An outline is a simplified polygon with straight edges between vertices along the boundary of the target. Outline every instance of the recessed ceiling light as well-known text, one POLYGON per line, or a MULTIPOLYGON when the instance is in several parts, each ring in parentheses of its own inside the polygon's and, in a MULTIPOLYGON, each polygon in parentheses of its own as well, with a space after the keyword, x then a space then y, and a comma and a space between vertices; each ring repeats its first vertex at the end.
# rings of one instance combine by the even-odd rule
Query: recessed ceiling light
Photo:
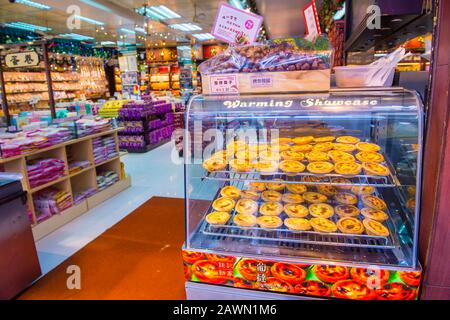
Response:
POLYGON ((202 28, 197 25, 190 23, 183 23, 179 24, 171 24, 168 26, 174 29, 186 32, 203 30, 202 29, 202 28))
POLYGON ((136 34, 136 32, 132 30, 124 28, 122 28, 119 30, 125 33, 132 34, 136 34))
POLYGON ((95 38, 88 36, 83 35, 74 33, 67 33, 65 34, 59 34, 60 37, 70 38, 75 40, 84 41, 94 40, 95 38))
POLYGON ((143 28, 137 27, 134 29, 138 32, 142 33, 143 34, 147 34, 146 30, 143 28))
POLYGON ((74 18, 78 19, 85 22, 95 25, 97 25, 101 26, 106 25, 104 24, 106 23, 102 22, 92 19, 78 15, 75 15, 74 18))
POLYGON ((171 19, 182 18, 179 14, 175 12, 163 5, 158 5, 160 6, 142 7, 137 9, 136 11, 140 14, 151 18, 157 20, 162 20, 171 19))
POLYGON ((6 23, 4 24, 5 26, 19 29, 30 31, 40 31, 44 32, 53 30, 51 28, 35 25, 22 22, 12 22, 10 23, 6 23))
POLYGON ((208 33, 203 33, 199 34, 193 34, 194 37, 201 41, 211 40, 215 38, 212 34, 208 33))
POLYGON ((16 0, 15 3, 21 4, 38 9, 43 10, 51 10, 52 8, 52 7, 45 4, 40 3, 38 2, 27 0, 16 0))
POLYGON ((92 0, 78 0, 81 2, 96 8, 107 12, 112 12, 112 10, 108 7, 97 2, 92 0))

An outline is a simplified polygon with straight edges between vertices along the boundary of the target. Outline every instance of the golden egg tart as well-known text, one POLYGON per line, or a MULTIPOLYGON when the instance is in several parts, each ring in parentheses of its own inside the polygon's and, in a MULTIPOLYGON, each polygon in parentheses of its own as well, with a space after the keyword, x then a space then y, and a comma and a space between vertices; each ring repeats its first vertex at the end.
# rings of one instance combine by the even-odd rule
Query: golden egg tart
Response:
POLYGON ((233 222, 237 225, 241 227, 253 227, 257 225, 257 218, 253 215, 248 215, 238 214, 234 216, 233 222))
POLYGON ((296 174, 305 171, 305 164, 304 166, 301 162, 292 160, 283 160, 279 165, 280 170, 288 174, 296 174))
POLYGON ((327 142, 323 143, 317 143, 317 144, 313 146, 313 151, 326 152, 327 152, 333 149, 333 143, 331 142, 327 142))
POLYGON ((373 162, 377 163, 381 163, 385 161, 385 159, 383 155, 379 153, 375 152, 370 152, 364 151, 356 154, 356 159, 363 163, 373 163, 373 162))
POLYGON ((355 157, 351 154, 346 152, 335 150, 333 150, 328 152, 328 156, 330 157, 332 161, 336 163, 339 162, 354 162, 356 161, 355 157))
POLYGON ((328 197, 322 194, 315 192, 307 192, 302 195, 305 200, 309 203, 314 204, 320 203, 324 203, 328 201, 328 197))
POLYGON ((289 150, 285 151, 282 151, 280 154, 282 159, 285 160, 289 160, 302 161, 305 157, 304 153, 300 152, 292 151, 293 150, 289 150))
POLYGON ((366 218, 366 219, 363 220, 363 224, 365 228, 368 235, 379 236, 387 237, 390 233, 388 229, 380 222, 366 218))
POLYGON ((224 212, 229 212, 234 209, 236 203, 234 199, 222 197, 215 200, 212 205, 215 211, 224 212))
POLYGON ((355 206, 353 205, 349 205, 345 204, 343 205, 339 205, 335 207, 335 211, 338 216, 341 217, 356 217, 360 214, 360 210, 355 206))
POLYGON ((280 179, 276 179, 272 181, 280 181, 278 182, 274 182, 266 183, 266 188, 267 190, 282 191, 285 189, 286 185, 284 182, 285 181, 280 179))
POLYGON ((309 214, 309 209, 306 207, 302 205, 298 204, 293 204, 289 203, 291 204, 286 204, 284 207, 284 212, 291 218, 304 218, 308 216, 309 214))
POLYGON ((375 193, 375 188, 371 186, 354 186, 351 188, 351 192, 357 195, 363 196, 368 195, 373 195, 371 194, 375 193))
POLYGON ((258 154, 257 152, 243 151, 238 151, 236 154, 236 159, 240 160, 243 162, 252 162, 258 159, 258 154))
POLYGON ((279 161, 281 160, 281 156, 279 151, 274 151, 273 149, 269 149, 260 152, 259 155, 260 160, 265 161, 279 161))
POLYGON ((313 204, 309 206, 309 211, 311 215, 312 216, 316 218, 324 218, 328 219, 334 215, 334 208, 330 205, 323 203, 319 203, 317 204, 313 204))
POLYGON ((326 174, 330 173, 334 170, 334 166, 332 163, 323 161, 319 161, 321 162, 312 162, 308 164, 307 169, 310 172, 316 174, 326 174))
POLYGON ((256 214, 258 210, 258 205, 256 201, 248 199, 242 199, 238 201, 235 207, 235 210, 240 214, 256 214))
POLYGON ((355 162, 337 162, 335 165, 335 172, 342 175, 356 175, 360 174, 362 170, 362 166, 359 164, 355 162))
POLYGON ((317 191, 322 194, 327 195, 325 196, 331 197, 335 196, 338 192, 338 190, 334 187, 330 185, 321 185, 317 186, 317 191))
POLYGON ((249 182, 248 189, 250 190, 258 192, 262 192, 266 190, 266 186, 265 183, 259 182, 251 182, 250 184, 249 182))
POLYGON ((356 144, 356 146, 359 151, 372 152, 377 152, 381 150, 381 147, 376 144, 367 142, 360 142, 356 144))
POLYGON ((310 221, 312 227, 316 232, 327 233, 333 233, 337 231, 337 227, 335 223, 334 223, 328 219, 322 218, 312 218, 310 221))
POLYGON ((239 199, 241 192, 241 190, 234 186, 227 186, 221 189, 221 196, 226 198, 239 199))
POLYGON ((313 146, 309 144, 304 144, 306 145, 296 145, 291 147, 290 150, 291 150, 295 152, 299 152, 304 153, 309 152, 313 150, 313 146))
POLYGON ((261 196, 262 200, 268 202, 280 202, 282 198, 282 194, 276 191, 272 190, 267 190, 269 191, 264 191, 261 196))
POLYGON ((343 217, 338 221, 336 225, 341 232, 347 234, 361 234, 363 233, 365 229, 363 225, 358 219, 351 217, 343 217))
POLYGON ((263 174, 267 174, 274 173, 278 171, 278 164, 276 161, 262 160, 255 164, 255 169, 261 173, 263 174))
POLYGON ((284 145, 292 143, 292 139, 291 138, 281 137, 277 139, 272 139, 271 141, 272 145, 284 145))
POLYGON ((207 170, 208 172, 212 172, 224 170, 227 166, 227 160, 221 157, 214 157, 209 159, 208 159, 203 162, 203 168, 207 170))
POLYGON ((311 143, 314 142, 314 137, 312 136, 306 136, 302 137, 297 137, 292 140, 293 143, 297 145, 306 145, 311 143))
POLYGON ((370 175, 379 176, 388 176, 391 174, 390 173, 389 169, 385 166, 378 163, 373 163, 375 162, 369 163, 367 163, 367 162, 362 165, 366 173, 366 174, 370 175))
POLYGON ((337 144, 338 143, 349 144, 356 144, 360 142, 361 140, 359 138, 351 136, 341 136, 336 139, 337 144))
POLYGON ((361 210, 361 214, 366 218, 377 221, 382 222, 387 221, 389 218, 388 214, 383 211, 370 208, 364 208, 361 210))
POLYGON ((324 152, 320 151, 312 151, 308 153, 307 152, 305 156, 309 162, 328 161, 330 160, 328 154, 324 152))
POLYGON ((308 190, 306 185, 300 184, 287 184, 286 187, 289 192, 296 194, 302 194, 306 192, 308 190))
POLYGON ((358 197, 355 195, 351 193, 347 193, 343 192, 342 193, 338 193, 334 198, 337 202, 341 204, 352 205, 356 205, 358 202, 358 197))
POLYGON ((245 190, 241 191, 241 199, 249 199, 254 201, 258 201, 259 200, 261 196, 258 192, 250 190, 245 190))
POLYGON ((325 136, 321 137, 318 137, 314 139, 314 142, 317 143, 322 143, 331 142, 335 141, 336 137, 334 136, 325 136))
POLYGON ((334 185, 335 183, 335 187, 340 190, 351 190, 352 186, 352 181, 348 179, 341 177, 335 177, 337 178, 332 178, 331 181, 334 185))
POLYGON ((283 203, 294 204, 299 204, 304 202, 305 201, 301 195, 300 194, 288 193, 284 193, 282 197, 282 201, 283 203))
POLYGON ((253 164, 250 163, 241 159, 234 159, 230 161, 230 165, 231 169, 238 173, 246 173, 252 171, 254 167, 253 164))
POLYGON ((387 209, 387 205, 385 202, 385 201, 378 197, 371 195, 367 195, 369 196, 364 196, 362 197, 362 201, 365 207, 371 208, 377 210, 384 211, 387 209))
POLYGON ((277 202, 266 202, 262 204, 259 211, 262 215, 267 216, 278 216, 282 213, 283 209, 283 205, 281 203, 277 202))
POLYGON ((261 216, 257 218, 257 223, 261 228, 266 229, 275 229, 280 228, 283 224, 283 220, 277 216, 261 216))
POLYGON ((335 143, 333 145, 333 150, 350 153, 356 150, 357 149, 355 145, 351 144, 335 143))
POLYGON ((289 230, 296 231, 308 231, 312 228, 310 223, 307 219, 299 218, 288 218, 284 220, 284 224, 289 230))
POLYGON ((209 224, 216 225, 226 225, 230 218, 231 217, 229 213, 227 212, 212 212, 206 216, 206 220, 209 224))

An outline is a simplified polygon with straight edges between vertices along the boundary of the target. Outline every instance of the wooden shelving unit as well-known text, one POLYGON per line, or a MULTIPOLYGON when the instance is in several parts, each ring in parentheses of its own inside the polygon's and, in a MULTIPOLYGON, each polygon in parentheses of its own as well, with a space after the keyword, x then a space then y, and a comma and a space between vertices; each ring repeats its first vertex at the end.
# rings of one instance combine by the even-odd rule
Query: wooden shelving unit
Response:
POLYGON ((97 164, 94 163, 93 147, 92 140, 97 137, 113 136, 115 139, 117 152, 119 155, 118 134, 120 128, 73 140, 31 153, 14 157, 4 159, 0 159, 0 163, 7 172, 17 172, 22 174, 22 184, 23 188, 28 194, 28 205, 33 217, 33 233, 36 241, 44 237, 75 218, 85 213, 89 210, 132 185, 130 177, 122 175, 120 155, 97 164), (50 187, 69 192, 73 197, 75 193, 92 188, 98 189, 96 178, 99 172, 104 170, 107 171, 115 171, 118 175, 120 180, 110 187, 95 194, 91 197, 76 205, 72 203, 72 207, 37 224, 37 215, 33 203, 33 197, 37 192, 50 187), (65 176, 43 185, 31 188, 29 183, 26 164, 28 160, 38 159, 36 158, 55 158, 63 160, 65 164, 65 176), (74 161, 86 160, 90 162, 90 166, 80 171, 69 174, 67 155, 69 148, 74 161))

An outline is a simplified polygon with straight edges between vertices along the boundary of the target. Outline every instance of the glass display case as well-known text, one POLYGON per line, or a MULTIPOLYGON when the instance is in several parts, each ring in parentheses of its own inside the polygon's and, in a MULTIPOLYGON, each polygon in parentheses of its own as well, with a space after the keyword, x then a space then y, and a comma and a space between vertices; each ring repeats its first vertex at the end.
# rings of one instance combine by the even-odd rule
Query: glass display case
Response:
POLYGON ((186 120, 187 135, 185 160, 186 198, 186 239, 183 254, 187 283, 203 283, 255 290, 270 291, 299 295, 355 299, 416 299, 422 271, 417 258, 421 180, 422 138, 424 118, 422 104, 415 93, 402 89, 368 91, 354 90, 333 90, 325 94, 245 95, 233 96, 196 96, 191 100, 186 120))

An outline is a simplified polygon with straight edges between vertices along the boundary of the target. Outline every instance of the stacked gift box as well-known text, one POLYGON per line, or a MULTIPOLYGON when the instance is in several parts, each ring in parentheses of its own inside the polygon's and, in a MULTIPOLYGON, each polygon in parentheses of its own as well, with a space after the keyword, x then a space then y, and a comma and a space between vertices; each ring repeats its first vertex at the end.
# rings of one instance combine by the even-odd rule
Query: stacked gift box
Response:
POLYGON ((119 175, 114 171, 106 171, 98 174, 96 180, 97 178, 98 191, 101 191, 111 186, 117 182, 119 181, 119 175))
POLYGON ((59 159, 50 158, 48 159, 39 159, 28 162, 27 167, 27 174, 31 189, 37 187, 58 179, 65 176, 65 165, 64 161, 59 159))
POLYGON ((114 136, 108 136, 104 137, 99 137, 92 140, 93 147, 94 159, 95 164, 98 164, 118 156, 118 153, 116 147, 116 142, 114 136))
POLYGON ((133 102, 123 106, 119 113, 119 125, 125 129, 119 133, 119 140, 120 148, 128 150, 130 152, 145 152, 150 150, 171 138, 174 128, 174 117, 172 103, 164 101, 154 101, 149 98, 147 98, 142 101, 133 102))
POLYGON ((89 198, 98 192, 96 188, 90 188, 79 192, 74 193, 74 198, 73 200, 75 205, 76 205, 89 198))
POLYGON ((49 218, 53 215, 58 214, 71 207, 72 207, 73 203, 71 194, 69 192, 65 191, 58 190, 54 188, 48 188, 38 192, 33 195, 33 202, 36 212, 37 221, 38 223, 49 218))

